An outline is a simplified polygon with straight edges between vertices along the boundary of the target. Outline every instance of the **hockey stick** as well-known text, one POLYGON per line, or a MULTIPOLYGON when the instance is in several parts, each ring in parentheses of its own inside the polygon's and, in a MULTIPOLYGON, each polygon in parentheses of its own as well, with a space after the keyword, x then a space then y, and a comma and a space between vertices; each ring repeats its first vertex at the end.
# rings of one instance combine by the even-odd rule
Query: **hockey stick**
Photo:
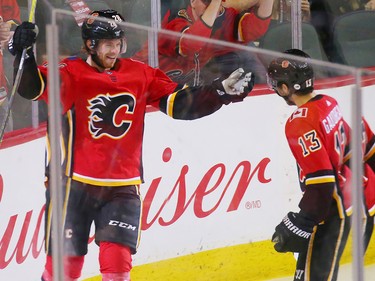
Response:
MULTIPOLYGON (((1 125, 0 132, 0 145, 1 145, 5 131, 8 122, 11 114, 11 109, 14 99, 15 93, 17 92, 18 88, 23 72, 24 66, 24 62, 26 58, 27 47, 26 49, 25 47, 22 52, 18 70, 16 76, 9 99, 8 104, 5 115, 5 117, 1 125)), ((35 10, 36 8, 37 0, 32 0, 29 15, 29 22, 33 22, 34 20, 35 10)), ((35 32, 38 33, 38 31, 37 26, 35 32)))

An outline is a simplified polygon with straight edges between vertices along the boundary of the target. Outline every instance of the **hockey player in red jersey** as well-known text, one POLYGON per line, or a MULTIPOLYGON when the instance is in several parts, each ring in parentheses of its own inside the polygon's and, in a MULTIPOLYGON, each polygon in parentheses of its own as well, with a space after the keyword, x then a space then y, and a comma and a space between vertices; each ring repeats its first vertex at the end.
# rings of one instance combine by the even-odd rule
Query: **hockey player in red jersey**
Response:
MULTIPOLYGON (((363 185, 364 197, 363 196, 364 203, 363 212, 364 227, 363 225, 364 234, 363 239, 364 237, 364 252, 366 252, 373 233, 374 226, 375 206, 375 136, 368 123, 364 117, 362 117, 362 142, 363 164, 363 185)), ((341 174, 346 179, 345 184, 349 190, 349 192, 352 187, 351 178, 350 162, 351 158, 351 151, 347 152, 344 157, 344 166, 342 167, 341 174)), ((348 138, 351 139, 351 131, 349 130, 348 134, 348 138)))
POLYGON ((344 154, 348 149, 347 132, 349 128, 343 118, 336 100, 328 96, 314 93, 314 76, 313 69, 309 62, 309 56, 300 49, 285 50, 286 56, 274 60, 269 64, 267 76, 269 86, 290 105, 298 106, 286 122, 285 132, 291 151, 297 162, 301 187, 303 194, 299 204, 300 212, 289 212, 276 228, 272 238, 275 250, 279 252, 297 252, 298 256, 294 280, 308 280, 321 281, 336 280, 341 256, 346 243, 350 227, 349 218, 345 211, 343 188, 337 171, 341 171, 344 154), (301 59, 290 59, 292 55, 297 56, 301 59))
POLYGON ((375 136, 368 123, 364 117, 362 118, 363 130, 363 140, 364 162, 364 193, 365 197, 364 200, 367 213, 366 220, 364 235, 364 247, 366 252, 372 236, 374 227, 375 207, 375 136))
MULTIPOLYGON (((125 33, 121 26, 124 18, 114 10, 93 11, 82 25, 82 35, 84 46, 88 54, 86 61, 80 58, 72 57, 62 60, 60 65, 61 99, 64 116, 63 132, 65 136, 62 147, 64 162, 66 204, 64 226, 69 235, 64 237, 64 252, 65 280, 76 280, 80 277, 92 222, 95 224, 95 240, 99 247, 99 256, 100 270, 103 281, 115 280, 120 281, 130 280, 130 273, 132 266, 132 255, 136 253, 140 235, 141 203, 139 186, 143 182, 142 155, 142 144, 146 106, 151 105, 173 118, 187 120, 199 118, 210 114, 220 109, 222 105, 243 100, 253 87, 253 79, 250 73, 246 74, 240 69, 231 74, 228 78, 214 81, 209 85, 198 87, 191 87, 175 83, 162 72, 143 63, 129 59, 119 58, 120 53, 126 50, 125 33)), ((20 95, 31 100, 48 99, 47 65, 37 66, 31 47, 35 40, 34 24, 25 21, 15 32, 9 50, 16 55, 15 64, 16 71, 20 59, 22 50, 28 48, 29 58, 25 61, 23 74, 19 87, 20 95)), ((43 276, 44 281, 52 281, 52 266, 49 212, 50 194, 47 187, 46 236, 47 259, 43 276)))

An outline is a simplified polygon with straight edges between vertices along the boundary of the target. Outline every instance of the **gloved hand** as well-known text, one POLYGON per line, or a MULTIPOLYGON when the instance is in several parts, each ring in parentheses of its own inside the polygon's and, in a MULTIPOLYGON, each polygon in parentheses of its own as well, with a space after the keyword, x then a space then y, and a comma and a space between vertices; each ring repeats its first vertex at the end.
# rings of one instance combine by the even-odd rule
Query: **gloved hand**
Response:
POLYGON ((15 31, 13 36, 9 42, 8 45, 9 52, 13 55, 14 55, 21 53, 25 47, 28 50, 32 49, 33 44, 36 42, 36 38, 38 33, 38 28, 34 23, 28 22, 23 22, 22 24, 17 27, 15 31))
POLYGON ((245 74, 243 69, 241 68, 238 69, 231 73, 229 77, 222 81, 222 84, 226 94, 233 95, 240 95, 244 93, 246 88, 246 93, 250 92, 252 90, 254 83, 254 75, 250 72, 245 74))
POLYGON ((289 212, 283 219, 281 223, 275 227, 275 232, 272 237, 272 242, 275 243, 274 247, 277 252, 302 252, 307 250, 309 240, 315 226, 315 222, 305 217, 299 213, 289 212))
POLYGON ((236 102, 241 101, 250 93, 254 86, 254 75, 251 71, 245 74, 244 69, 240 68, 233 72, 227 77, 223 79, 216 79, 213 84, 216 88, 218 93, 221 97, 224 103, 227 104, 231 102, 236 102))

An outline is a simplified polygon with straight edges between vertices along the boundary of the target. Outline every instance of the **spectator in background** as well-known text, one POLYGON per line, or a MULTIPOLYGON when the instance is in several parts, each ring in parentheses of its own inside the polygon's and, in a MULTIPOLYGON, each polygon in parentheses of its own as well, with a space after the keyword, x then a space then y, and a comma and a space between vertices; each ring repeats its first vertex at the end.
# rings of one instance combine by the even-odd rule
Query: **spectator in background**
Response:
POLYGON ((223 6, 229 8, 233 8, 240 12, 242 12, 249 9, 254 6, 258 3, 258 0, 247 0, 243 1, 235 0, 223 0, 223 6))
POLYGON ((5 75, 3 60, 4 51, 6 48, 7 44, 13 33, 12 30, 14 30, 16 26, 20 23, 20 12, 18 4, 16 0, 2 0, 0 3, 0 50, 0 87, 8 87, 7 82, 7 78, 5 75))
MULTIPOLYGON (((348 13, 361 10, 373 10, 375 9, 374 4, 374 0, 350 0, 346 1, 332 0, 323 0, 324 4, 327 11, 331 16, 335 18, 345 14, 348 13)), ((315 0, 312 0, 313 4, 315 0)))
MULTIPOLYGON (((280 23, 287 21, 291 21, 291 4, 292 4, 291 0, 275 0, 274 2, 272 14, 272 19, 280 23)), ((308 0, 301 0, 301 5, 302 21, 305 22, 309 22, 310 20, 311 15, 310 10, 310 4, 308 0)))
MULTIPOLYGON (((208 43, 204 40, 193 40, 185 35, 192 35, 246 45, 259 38, 267 31, 271 16, 273 0, 249 0, 254 6, 240 13, 236 9, 222 6, 222 0, 190 0, 189 4, 183 9, 179 10, 176 17, 168 22, 164 21, 162 28, 181 33, 181 36, 171 36, 159 33, 158 48, 159 68, 175 81, 196 85, 200 85, 204 83, 203 79, 209 81, 216 77, 225 76, 241 66, 246 72, 251 71, 255 72, 255 66, 261 66, 248 53, 236 51, 231 48, 219 46, 215 44, 208 43)), ((148 58, 148 49, 146 45, 141 51, 135 54, 134 58, 146 62, 148 58)))
MULTIPOLYGON (((9 54, 5 51, 9 40, 11 37, 15 28, 20 22, 20 12, 18 4, 16 0, 1 0, 0 3, 0 122, 3 122, 4 118, 6 118, 6 111, 8 107, 7 94, 11 86, 12 81, 11 77, 9 77, 12 73, 12 69, 13 68, 9 67, 9 71, 6 71, 4 63, 4 56, 7 56, 9 54)), ((11 117, 10 117, 5 131, 9 131, 13 129, 13 121, 11 117)))
POLYGON ((363 125, 363 137, 364 159, 364 173, 365 179, 364 183, 365 203, 367 211, 366 217, 367 217, 365 228, 364 237, 364 246, 366 251, 373 233, 374 226, 375 208, 375 136, 368 123, 365 118, 362 119, 363 125))
POLYGON ((338 53, 333 44, 332 31, 333 25, 336 19, 344 14, 361 10, 375 10, 375 0, 350 0, 346 1, 338 0, 310 0, 311 8, 311 23, 315 28, 319 35, 322 46, 329 60, 336 63, 344 63, 343 59, 338 53))
POLYGON ((364 9, 367 10, 375 10, 375 0, 371 0, 369 1, 364 5, 364 9))

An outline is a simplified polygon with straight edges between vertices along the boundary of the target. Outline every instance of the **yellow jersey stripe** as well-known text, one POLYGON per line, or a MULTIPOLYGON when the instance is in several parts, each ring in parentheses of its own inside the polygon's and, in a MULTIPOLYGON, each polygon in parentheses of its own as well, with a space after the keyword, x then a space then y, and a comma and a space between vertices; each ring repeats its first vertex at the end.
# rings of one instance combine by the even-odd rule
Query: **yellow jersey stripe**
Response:
POLYGON ((35 100, 36 100, 41 96, 45 89, 45 84, 42 76, 39 69, 38 68, 38 72, 41 83, 41 89, 39 94, 34 98, 32 99, 35 100))
POLYGON ((306 182, 306 185, 318 184, 327 183, 334 183, 336 181, 334 176, 332 175, 330 176, 325 176, 310 178, 306 179, 305 184, 306 182))
POLYGON ((142 183, 140 177, 133 178, 131 179, 104 179, 94 178, 88 177, 74 173, 72 177, 73 180, 84 183, 97 186, 109 186, 114 187, 119 186, 138 185, 142 183))
POLYGON ((372 157, 375 153, 375 142, 367 154, 365 155, 364 160, 366 161, 372 157))

